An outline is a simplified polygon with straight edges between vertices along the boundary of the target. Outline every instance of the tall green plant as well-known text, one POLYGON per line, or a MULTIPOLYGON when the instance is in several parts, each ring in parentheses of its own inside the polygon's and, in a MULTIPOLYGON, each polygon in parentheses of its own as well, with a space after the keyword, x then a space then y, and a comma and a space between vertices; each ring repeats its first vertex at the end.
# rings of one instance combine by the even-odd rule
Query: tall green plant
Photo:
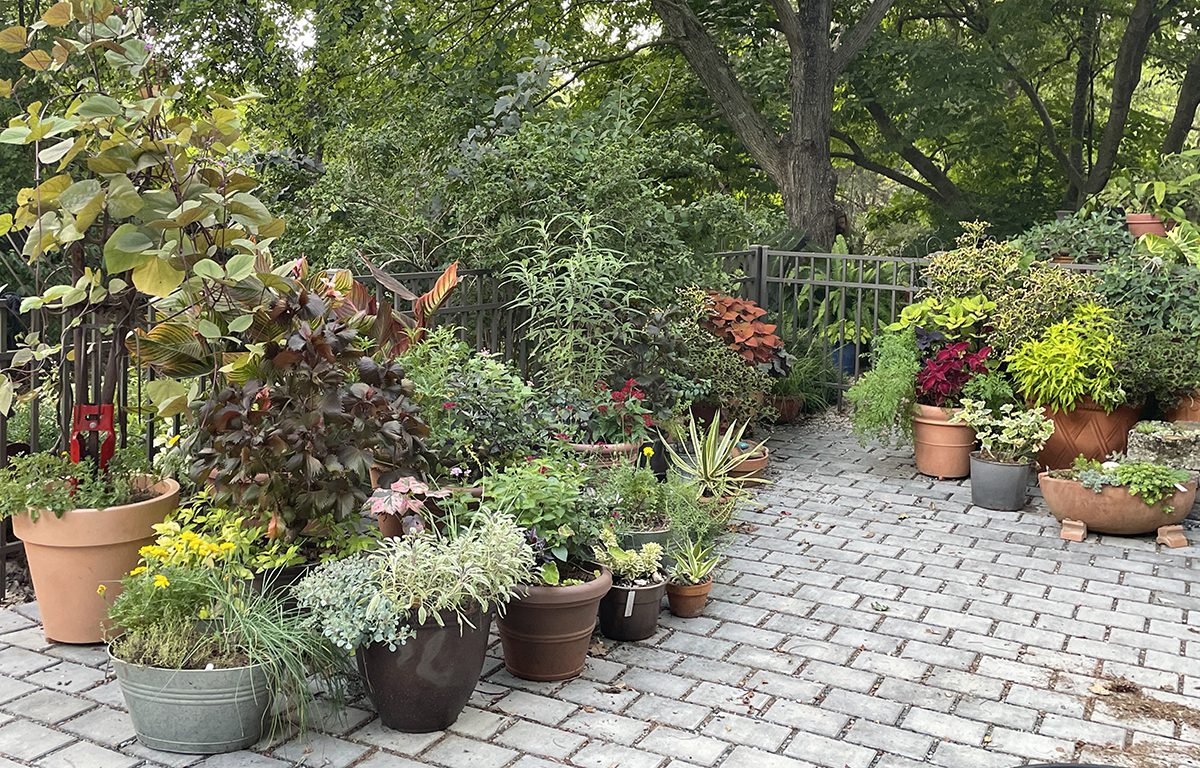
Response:
POLYGON ((876 337, 873 353, 873 366, 846 393, 852 408, 853 431, 861 441, 876 439, 887 441, 897 437, 912 438, 912 408, 916 401, 916 378, 921 365, 914 332, 911 328, 905 331, 886 333, 876 337))
POLYGON ((1121 386, 1115 366, 1123 348, 1116 334, 1117 322, 1112 311, 1093 302, 1078 306, 1069 318, 1051 326, 1038 339, 1024 342, 1008 357, 1008 368, 1021 395, 1034 405, 1065 411, 1073 411, 1084 398, 1090 398, 1110 412, 1125 400, 1126 394, 1121 386))
POLYGON ((761 450, 766 441, 760 442, 745 450, 739 451, 735 450, 742 441, 748 424, 734 422, 723 431, 719 412, 702 433, 694 417, 689 418, 687 438, 682 451, 677 451, 671 444, 667 445, 669 457, 672 465, 681 475, 696 483, 702 497, 716 499, 739 494, 748 484, 765 483, 761 478, 733 475, 737 469, 761 450))

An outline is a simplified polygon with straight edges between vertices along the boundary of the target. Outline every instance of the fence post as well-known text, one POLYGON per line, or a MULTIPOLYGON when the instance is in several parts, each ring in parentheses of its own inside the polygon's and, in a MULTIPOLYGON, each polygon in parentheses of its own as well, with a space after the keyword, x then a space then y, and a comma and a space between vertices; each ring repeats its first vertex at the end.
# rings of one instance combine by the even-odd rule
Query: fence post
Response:
POLYGON ((754 245, 750 247, 748 270, 750 279, 746 292, 746 298, 752 300, 761 307, 766 308, 767 293, 767 278, 769 247, 762 245, 754 245))

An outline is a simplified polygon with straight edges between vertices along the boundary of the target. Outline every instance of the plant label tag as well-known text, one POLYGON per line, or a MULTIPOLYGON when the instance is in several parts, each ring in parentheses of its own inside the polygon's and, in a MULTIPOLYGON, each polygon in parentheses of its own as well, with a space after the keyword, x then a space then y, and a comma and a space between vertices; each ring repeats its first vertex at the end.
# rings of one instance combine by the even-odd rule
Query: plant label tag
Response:
POLYGON ((635 598, 635 592, 631 589, 627 594, 627 596, 624 613, 625 618, 632 616, 635 598))

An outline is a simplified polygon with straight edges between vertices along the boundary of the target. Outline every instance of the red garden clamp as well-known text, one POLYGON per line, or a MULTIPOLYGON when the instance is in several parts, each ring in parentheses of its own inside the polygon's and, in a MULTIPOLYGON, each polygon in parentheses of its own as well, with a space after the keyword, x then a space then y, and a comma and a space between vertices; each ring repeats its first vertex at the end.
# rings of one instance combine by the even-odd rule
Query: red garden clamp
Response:
POLYGON ((76 463, 81 462, 83 447, 81 435, 91 432, 106 433, 100 442, 99 453, 99 468, 106 468, 115 451, 116 437, 114 425, 114 406, 110 404, 101 405, 76 405, 73 409, 73 423, 69 446, 71 460, 76 463))

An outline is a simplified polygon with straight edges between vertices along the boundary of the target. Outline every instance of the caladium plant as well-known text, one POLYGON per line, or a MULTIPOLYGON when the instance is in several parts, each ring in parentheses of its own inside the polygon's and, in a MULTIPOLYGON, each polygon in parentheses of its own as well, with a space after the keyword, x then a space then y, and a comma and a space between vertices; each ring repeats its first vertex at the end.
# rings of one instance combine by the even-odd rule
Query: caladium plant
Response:
POLYGON ((917 397, 919 402, 940 407, 956 405, 966 384, 976 375, 987 373, 987 360, 992 348, 985 346, 973 352, 968 342, 956 342, 947 345, 924 362, 917 375, 917 397))

